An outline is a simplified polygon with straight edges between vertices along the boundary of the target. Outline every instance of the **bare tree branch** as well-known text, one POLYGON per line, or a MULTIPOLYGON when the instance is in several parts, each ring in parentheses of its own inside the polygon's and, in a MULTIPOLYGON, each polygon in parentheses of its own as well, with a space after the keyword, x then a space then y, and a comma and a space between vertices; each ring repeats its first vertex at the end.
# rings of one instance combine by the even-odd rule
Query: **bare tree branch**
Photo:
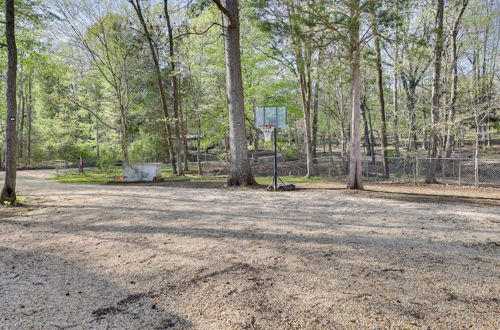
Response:
POLYGON ((189 31, 185 33, 179 34, 177 36, 173 37, 174 40, 188 35, 202 35, 206 34, 213 26, 225 27, 224 26, 218 23, 214 22, 207 28, 203 31, 199 32, 194 29, 193 32, 189 32, 189 31))

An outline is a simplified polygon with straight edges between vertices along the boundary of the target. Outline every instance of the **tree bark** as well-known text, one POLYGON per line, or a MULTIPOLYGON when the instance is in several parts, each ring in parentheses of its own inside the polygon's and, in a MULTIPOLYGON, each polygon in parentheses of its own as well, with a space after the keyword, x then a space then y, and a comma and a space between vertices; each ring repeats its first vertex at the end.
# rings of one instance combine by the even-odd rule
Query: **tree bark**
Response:
POLYGON ((230 172, 227 181, 227 186, 246 186, 255 185, 256 182, 253 176, 248 158, 247 143, 247 138, 245 126, 244 98, 241 66, 240 47, 239 0, 213 0, 223 15, 225 54, 226 78, 226 88, 229 105, 230 152, 230 172))
POLYGON ((318 74, 313 87, 313 101, 312 108, 313 112, 312 125, 312 139, 311 144, 313 163, 316 164, 318 163, 317 159, 317 144, 318 126, 319 104, 319 87, 318 74))
POLYGON ((351 19, 352 21, 350 25, 350 58, 351 80, 351 126, 349 152, 349 173, 347 185, 347 189, 355 189, 362 190, 363 187, 361 161, 360 138, 360 92, 361 88, 360 79, 360 37, 359 33, 360 29, 359 25, 360 21, 359 14, 359 1, 354 1, 351 5, 351 19))
MULTIPOLYGON (((400 156, 401 158, 399 135, 398 131, 399 127, 399 104, 398 99, 399 95, 398 76, 396 65, 397 61, 395 61, 394 68, 393 77, 394 83, 393 106, 393 117, 394 133, 393 131, 394 144, 397 160, 398 165, 400 156)), ((397 59, 398 55, 398 50, 396 50, 395 58, 397 59)))
POLYGON ((416 119, 416 114, 415 110, 416 102, 416 88, 418 85, 418 81, 412 76, 408 76, 404 73, 401 73, 401 79, 406 96, 407 110, 409 118, 409 125, 410 123, 407 149, 406 147, 407 151, 416 151, 417 149, 416 119))
POLYGON ((5 34, 8 52, 6 97, 7 107, 6 130, 6 146, 5 173, 5 180, 3 189, 0 198, 0 203, 14 203, 16 200, 16 178, 17 162, 16 153, 17 143, 16 120, 17 115, 16 112, 17 108, 16 93, 17 65, 17 50, 15 34, 15 15, 14 0, 5 0, 5 7, 6 11, 5 22, 5 34))
POLYGON ((364 135, 365 155, 368 156, 372 156, 372 148, 371 141, 369 133, 369 128, 366 113, 366 108, 364 102, 362 102, 361 105, 361 112, 362 118, 364 125, 364 135))
POLYGON ((433 78, 432 97, 431 120, 430 145, 430 159, 428 163, 426 182, 429 183, 436 183, 435 174, 437 151, 439 142, 438 131, 439 114, 440 104, 440 85, 442 57, 444 40, 443 39, 444 4, 445 0, 437 0, 436 25, 436 40, 434 54, 434 63, 433 78))
POLYGON ((310 59, 311 57, 309 49, 305 49, 302 45, 296 45, 297 63, 299 74, 299 80, 301 88, 302 105, 304 116, 305 137, 306 151, 306 162, 307 170, 306 177, 309 178, 314 175, 313 162, 314 157, 313 154, 312 139, 311 132, 312 134, 311 121, 312 89, 310 69, 310 59))
POLYGON ((362 110, 364 106, 365 110, 366 108, 367 118, 368 116, 369 134, 371 150, 370 154, 372 159, 372 163, 374 164, 376 163, 375 144, 374 132, 372 122, 371 116, 371 112, 367 105, 365 100, 362 97, 361 106, 362 110))
POLYGON ((174 124, 175 144, 175 148, 177 156, 178 164, 178 174, 183 176, 183 159, 181 159, 182 152, 181 135, 182 120, 181 115, 180 102, 179 79, 176 66, 175 52, 173 38, 173 30, 168 9, 168 0, 164 0, 164 9, 165 17, 167 24, 167 28, 169 40, 169 62, 171 70, 172 85, 173 91, 173 108, 174 124))
POLYGON ((376 14, 375 9, 372 9, 373 28, 375 49, 376 57, 376 76, 377 94, 379 102, 379 106, 381 123, 381 141, 382 153, 383 175, 384 178, 389 178, 389 169, 387 148, 388 146, 386 117, 385 102, 383 87, 382 64, 381 52, 380 45, 380 37, 377 22, 376 14))
POLYGON ((318 127, 319 105, 319 93, 320 67, 322 58, 322 54, 321 49, 318 54, 317 64, 315 72, 315 76, 314 80, 312 98, 313 96, 312 107, 312 130, 311 135, 312 137, 311 144, 313 163, 316 164, 318 163, 317 159, 317 145, 318 127))

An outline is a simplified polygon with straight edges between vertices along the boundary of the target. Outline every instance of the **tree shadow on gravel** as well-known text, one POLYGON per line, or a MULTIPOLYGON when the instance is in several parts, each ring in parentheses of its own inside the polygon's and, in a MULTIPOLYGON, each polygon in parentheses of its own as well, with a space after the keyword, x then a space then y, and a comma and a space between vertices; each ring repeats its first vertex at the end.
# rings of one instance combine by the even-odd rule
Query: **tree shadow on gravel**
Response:
POLYGON ((345 194, 363 197, 374 198, 379 198, 395 200, 407 202, 426 203, 442 203, 460 205, 464 206, 468 205, 473 206, 492 206, 496 207, 500 206, 500 199, 480 197, 474 197, 430 194, 395 192, 389 192, 367 189, 367 190, 356 192, 345 190, 345 194))
POLYGON ((154 292, 142 292, 139 285, 133 291, 74 264, 70 261, 52 255, 0 246, 0 285, 3 289, 0 293, 0 317, 3 328, 60 328, 145 328, 149 329, 186 328, 191 326, 190 322, 162 308, 154 301, 157 296, 154 292))

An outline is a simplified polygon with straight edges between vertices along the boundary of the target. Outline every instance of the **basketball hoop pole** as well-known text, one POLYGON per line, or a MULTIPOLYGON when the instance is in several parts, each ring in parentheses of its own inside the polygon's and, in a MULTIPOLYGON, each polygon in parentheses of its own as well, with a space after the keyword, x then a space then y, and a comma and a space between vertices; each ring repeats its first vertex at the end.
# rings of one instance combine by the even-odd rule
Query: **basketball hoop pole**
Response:
POLYGON ((277 170, 277 131, 276 126, 273 131, 274 137, 274 161, 273 180, 273 185, 274 191, 277 191, 277 179, 278 175, 277 170))
MULTIPOLYGON (((264 106, 262 107, 256 107, 254 112, 255 122, 255 128, 260 130, 263 134, 266 141, 270 141, 273 135, 274 138, 273 173, 273 184, 268 186, 266 190, 274 190, 272 191, 284 190, 281 185, 278 185, 277 150, 277 129, 284 129, 287 125, 287 111, 285 106, 264 106)), ((284 183, 283 186, 287 186, 284 183)))

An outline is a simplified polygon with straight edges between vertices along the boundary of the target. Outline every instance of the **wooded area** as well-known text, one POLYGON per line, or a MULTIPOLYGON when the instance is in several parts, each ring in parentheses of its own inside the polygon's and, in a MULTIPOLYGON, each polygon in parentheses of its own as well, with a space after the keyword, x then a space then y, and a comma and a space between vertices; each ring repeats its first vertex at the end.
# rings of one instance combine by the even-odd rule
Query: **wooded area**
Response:
POLYGON ((179 1, 15 0, 2 2, 5 28, 1 50, 5 65, 1 69, 0 87, 8 96, 0 101, 2 164, 8 172, 2 200, 15 200, 15 167, 35 167, 48 160, 95 159, 97 165, 154 161, 171 162, 172 175, 182 175, 190 162, 200 162, 200 153, 212 151, 231 164, 227 185, 255 185, 248 153, 257 158, 256 150, 270 148, 253 126, 256 106, 287 106, 289 127, 279 133, 279 148, 305 156, 308 177, 315 176, 313 164, 323 148, 325 154, 337 154, 345 160, 348 188, 363 189, 362 155, 382 157, 384 178, 390 175, 388 158, 412 156, 428 157, 426 182, 435 183, 436 160, 441 158, 486 156, 498 159, 500 135, 499 80, 500 4, 495 0, 381 1, 366 0, 348 1, 299 0, 179 1), (15 37, 13 9, 15 5, 15 37))
POLYGON ((500 253, 500 0, 0 0, 1 45, 0 96, 0 180, 5 179, 0 198, 0 329, 500 329, 500 253))

